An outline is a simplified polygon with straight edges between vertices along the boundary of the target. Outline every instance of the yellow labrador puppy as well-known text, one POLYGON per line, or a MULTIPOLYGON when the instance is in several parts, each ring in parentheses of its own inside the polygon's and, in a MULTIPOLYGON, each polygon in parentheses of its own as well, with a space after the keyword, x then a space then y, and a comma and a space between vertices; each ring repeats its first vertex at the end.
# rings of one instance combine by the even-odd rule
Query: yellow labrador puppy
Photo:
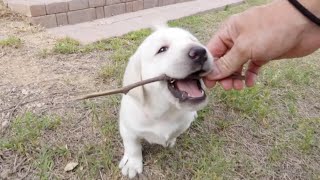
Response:
POLYGON ((122 175, 132 178, 143 171, 143 162, 141 140, 144 139, 151 143, 161 144, 165 147, 170 147, 174 146, 177 137, 189 128, 190 125, 197 115, 196 111, 204 107, 208 101, 204 90, 205 86, 200 78, 212 70, 213 58, 206 48, 191 34, 183 29, 163 27, 158 29, 146 38, 129 61, 124 75, 123 86, 128 85, 146 79, 165 74, 174 79, 170 81, 156 82, 133 89, 126 95, 122 97, 120 113, 120 133, 123 140, 124 148, 124 154, 119 166, 122 170, 122 175))

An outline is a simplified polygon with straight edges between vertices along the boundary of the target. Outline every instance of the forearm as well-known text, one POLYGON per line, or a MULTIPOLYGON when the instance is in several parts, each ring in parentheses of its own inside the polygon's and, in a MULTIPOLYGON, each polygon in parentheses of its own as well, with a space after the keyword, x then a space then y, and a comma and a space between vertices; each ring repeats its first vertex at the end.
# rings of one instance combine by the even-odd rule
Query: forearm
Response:
MULTIPOLYGON (((320 18, 320 0, 299 0, 300 3, 312 13, 317 17, 320 18)), ((310 33, 309 37, 314 45, 316 47, 320 48, 320 26, 313 24, 314 25, 310 27, 309 32, 310 33)))
MULTIPOLYGON (((301 23, 299 24, 304 26, 304 29, 301 34, 301 44, 299 44, 305 47, 300 47, 299 49, 303 50, 307 54, 308 54, 319 48, 320 48, 320 31, 319 20, 318 22, 311 19, 303 13, 302 14, 301 9, 298 9, 291 1, 291 8, 292 8, 296 11, 297 11, 301 18, 296 18, 302 20, 307 24, 301 23)), ((320 18, 320 0, 295 0, 299 3, 306 9, 315 16, 315 17, 320 18)), ((286 0, 281 2, 286 3, 286 0)))
POLYGON ((320 0, 298 0, 300 3, 312 13, 319 18, 320 18, 320 0))

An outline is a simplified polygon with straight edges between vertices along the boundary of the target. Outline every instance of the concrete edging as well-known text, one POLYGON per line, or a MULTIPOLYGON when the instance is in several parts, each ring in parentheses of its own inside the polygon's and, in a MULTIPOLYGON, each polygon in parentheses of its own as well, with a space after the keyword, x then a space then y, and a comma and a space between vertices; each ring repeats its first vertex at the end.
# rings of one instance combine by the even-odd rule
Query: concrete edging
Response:
POLYGON ((12 10, 16 12, 26 16, 30 18, 31 23, 41 25, 48 28, 56 27, 70 24, 74 24, 91 21, 102 18, 109 17, 121 14, 133 12, 138 11, 145 9, 168 5, 178 3, 189 1, 193 0, 4 0, 4 3, 12 10))

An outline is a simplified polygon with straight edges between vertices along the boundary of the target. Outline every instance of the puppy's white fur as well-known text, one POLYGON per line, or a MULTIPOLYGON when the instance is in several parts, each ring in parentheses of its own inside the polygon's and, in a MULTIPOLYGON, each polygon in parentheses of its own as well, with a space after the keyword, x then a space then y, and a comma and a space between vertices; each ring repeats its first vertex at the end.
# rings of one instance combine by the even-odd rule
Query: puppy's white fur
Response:
MULTIPOLYGON (((144 139, 149 142, 171 147, 175 144, 176 138, 185 131, 186 131, 192 122, 196 117, 196 111, 200 109, 206 105, 206 101, 195 103, 181 102, 170 93, 167 86, 167 82, 157 82, 138 87, 130 91, 127 95, 123 95, 121 104, 119 125, 120 127, 120 133, 123 140, 124 148, 124 154, 119 166, 122 170, 122 174, 131 178, 142 172, 143 168, 142 148, 140 140, 144 139)), ((186 77, 190 74, 201 69, 193 66, 191 61, 188 57, 188 52, 192 46, 200 46, 204 48, 194 36, 187 31, 177 28, 166 28, 164 27, 157 30, 147 37, 130 59, 124 75, 123 86, 146 79, 158 76, 164 74, 173 78, 181 79, 186 77), (157 53, 162 46, 169 47, 167 51, 158 55, 157 53)), ((208 52, 208 60, 202 68, 205 67, 208 72, 212 65, 212 56, 208 52)))

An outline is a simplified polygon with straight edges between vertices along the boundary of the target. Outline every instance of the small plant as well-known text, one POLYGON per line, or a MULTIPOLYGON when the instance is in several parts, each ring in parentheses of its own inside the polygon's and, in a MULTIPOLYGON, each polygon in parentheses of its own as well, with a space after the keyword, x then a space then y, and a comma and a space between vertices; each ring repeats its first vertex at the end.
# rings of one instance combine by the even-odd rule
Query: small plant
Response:
POLYGON ((54 47, 53 52, 63 54, 71 54, 76 53, 80 51, 80 43, 77 41, 73 39, 67 37, 67 38, 62 39, 58 40, 54 47))
POLYGON ((316 134, 315 127, 319 126, 318 125, 319 120, 315 119, 314 120, 310 119, 311 120, 306 120, 301 122, 301 124, 299 124, 299 128, 300 136, 298 139, 299 148, 304 152, 307 153, 311 151, 313 147, 316 147, 316 134))
POLYGON ((5 39, 1 40, 0 41, 0 47, 8 47, 19 48, 22 44, 22 40, 20 38, 13 36, 11 36, 5 39))
POLYGON ((48 49, 44 48, 46 49, 42 49, 37 53, 38 57, 43 58, 47 58, 49 54, 50 56, 51 53, 48 49))

